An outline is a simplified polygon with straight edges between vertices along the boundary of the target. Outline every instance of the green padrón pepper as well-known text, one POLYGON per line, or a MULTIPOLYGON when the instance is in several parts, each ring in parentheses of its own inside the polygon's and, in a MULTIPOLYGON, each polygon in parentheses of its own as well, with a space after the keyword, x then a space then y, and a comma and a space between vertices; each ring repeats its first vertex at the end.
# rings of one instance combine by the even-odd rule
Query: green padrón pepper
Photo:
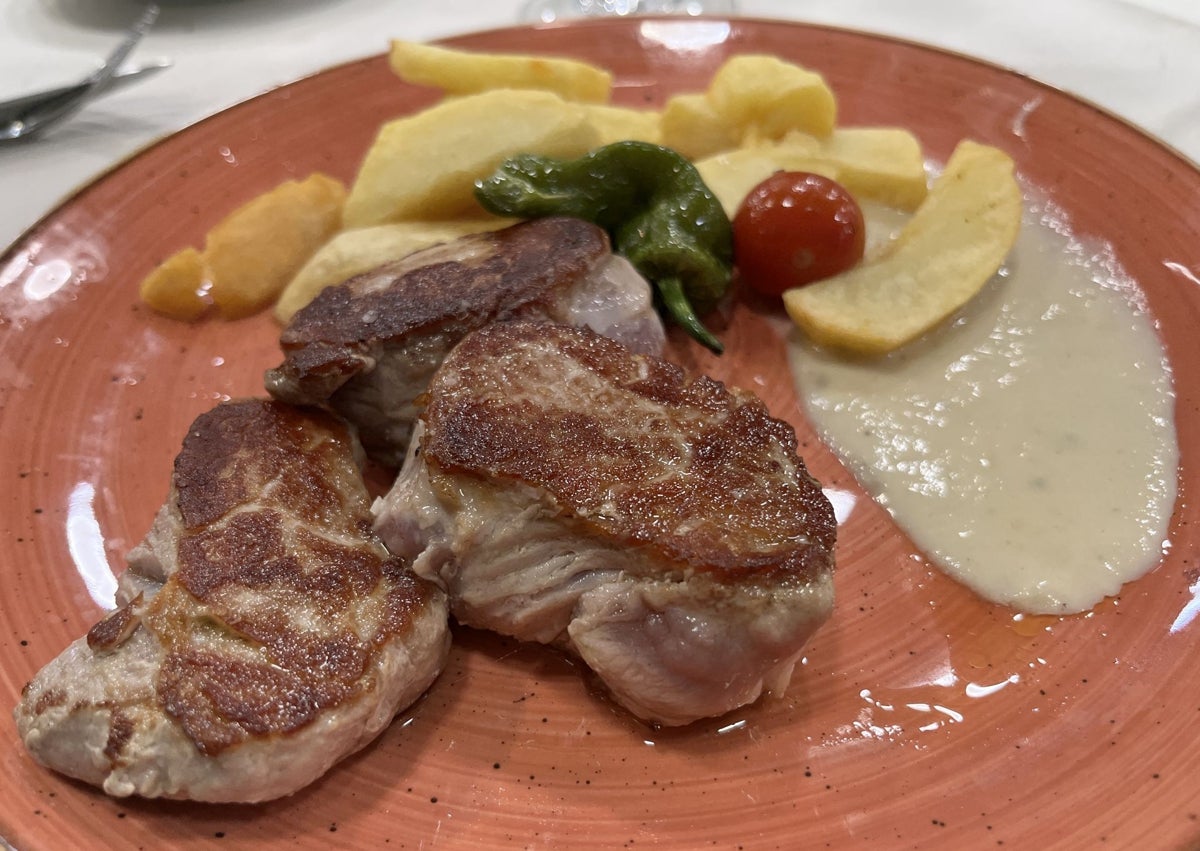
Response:
POLYGON ((732 264, 731 224, 721 205, 686 158, 671 149, 645 142, 623 141, 601 147, 580 158, 567 161, 534 155, 519 155, 506 160, 491 177, 477 182, 475 195, 484 208, 498 215, 528 218, 563 215, 589 220, 608 231, 615 251, 627 258, 658 290, 659 302, 670 317, 706 347, 720 354, 724 347, 702 323, 697 315, 712 309, 729 290, 732 264))

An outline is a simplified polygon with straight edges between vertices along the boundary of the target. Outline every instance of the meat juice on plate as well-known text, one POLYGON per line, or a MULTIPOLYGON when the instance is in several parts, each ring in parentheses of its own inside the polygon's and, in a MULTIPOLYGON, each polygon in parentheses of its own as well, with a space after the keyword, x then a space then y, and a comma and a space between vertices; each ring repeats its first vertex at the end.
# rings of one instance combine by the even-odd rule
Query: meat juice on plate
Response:
MULTIPOLYGON (((789 346, 793 376, 813 423, 862 484, 933 561, 985 598, 1029 613, 1064 614, 1086 610, 1154 567, 1161 557, 1176 493, 1177 446, 1171 373, 1154 323, 1135 284, 1124 275, 1106 247, 1076 241, 1059 211, 1039 202, 1030 206, 1008 265, 949 325, 884 359, 855 361, 817 350, 793 334, 789 346)), ((872 230, 885 232, 896 224, 879 210, 870 211, 872 230)))

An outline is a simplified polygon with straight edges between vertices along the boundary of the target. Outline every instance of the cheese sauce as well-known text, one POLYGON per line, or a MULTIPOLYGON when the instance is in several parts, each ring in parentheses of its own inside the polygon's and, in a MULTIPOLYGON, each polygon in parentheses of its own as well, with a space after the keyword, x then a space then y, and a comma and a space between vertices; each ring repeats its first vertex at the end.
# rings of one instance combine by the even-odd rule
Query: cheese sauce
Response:
MULTIPOLYGON (((1106 252, 1073 241, 1061 217, 1044 206, 1029 211, 1008 266, 951 322, 917 343, 878 361, 853 362, 816 350, 793 333, 789 346, 793 376, 815 426, 865 487, 934 562, 984 597, 1034 614, 1084 611, 1159 563, 1175 498, 1178 450, 1174 428, 1172 379, 1156 329, 1138 291, 1106 252)), ((877 210, 870 227, 880 230, 877 210)))

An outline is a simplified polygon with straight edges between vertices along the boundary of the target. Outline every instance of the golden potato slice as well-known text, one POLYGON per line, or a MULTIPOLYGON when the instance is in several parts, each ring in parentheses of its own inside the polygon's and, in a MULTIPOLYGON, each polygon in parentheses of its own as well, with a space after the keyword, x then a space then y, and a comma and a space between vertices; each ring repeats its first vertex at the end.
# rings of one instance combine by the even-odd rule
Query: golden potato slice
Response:
POLYGON ((495 217, 487 219, 460 220, 443 222, 401 222, 343 231, 324 244, 304 265, 289 282, 275 306, 275 317, 285 325, 296 312, 306 305, 322 290, 420 249, 473 233, 496 229, 511 224, 512 220, 495 217))
POLYGON ((739 145, 741 128, 730 124, 718 114, 704 94, 681 94, 670 97, 664 106, 660 120, 660 143, 691 159, 697 159, 735 148, 739 145))
POLYGON ((748 54, 731 57, 719 68, 709 84, 707 96, 715 112, 729 124, 741 128, 741 136, 751 132, 759 138, 778 139, 793 129, 824 137, 833 131, 836 121, 836 98, 820 74, 769 55, 748 54))
POLYGON ((839 181, 852 193, 907 211, 914 211, 927 196, 928 186, 922 149, 916 137, 905 129, 891 127, 839 127, 823 140, 820 154, 836 163, 840 176, 839 181))
POLYGON ((473 195, 474 181, 491 173, 505 158, 522 152, 565 157, 580 156, 596 144, 597 132, 584 108, 549 92, 503 89, 443 101, 427 110, 383 124, 358 173, 345 207, 344 221, 347 228, 359 228, 399 220, 438 220, 455 218, 478 208, 473 195))
POLYGON ((316 173, 301 181, 288 181, 255 198, 228 215, 207 233, 204 255, 211 283, 210 296, 222 316, 231 319, 249 315, 272 303, 299 268, 317 248, 339 229, 346 189, 338 180, 316 173))
POLYGON ((797 325, 816 343, 864 355, 881 355, 912 341, 951 315, 984 287, 1011 250, 1020 227, 1022 212, 1021 192, 1013 173, 1013 162, 1002 150, 965 140, 958 145, 924 201, 900 233, 891 250, 873 262, 863 264, 830 279, 787 291, 783 296, 786 309, 797 325))
POLYGON ((835 164, 818 156, 820 145, 814 140, 809 143, 797 141, 775 145, 740 148, 695 161, 695 166, 706 184, 721 203, 730 219, 734 217, 747 194, 762 181, 779 170, 816 172, 837 181, 840 177, 839 170, 835 164))
POLYGON ((814 172, 838 181, 860 201, 869 200, 912 212, 927 195, 926 173, 919 143, 908 131, 890 128, 839 128, 823 140, 805 133, 791 132, 778 142, 761 142, 696 160, 697 168, 731 215, 748 192, 761 180, 778 170, 814 172))
POLYGON ((605 103, 610 97, 613 75, 605 69, 578 60, 519 54, 482 53, 398 40, 391 43, 390 62, 392 70, 406 82, 440 88, 450 94, 463 95, 504 88, 545 90, 556 93, 568 100, 592 103, 605 103))
POLYGON ((200 318, 211 305, 201 296, 207 281, 207 273, 202 254, 190 245, 163 261, 141 282, 139 290, 141 299, 156 312, 175 319, 190 321, 200 318))
POLYGON ((601 104, 585 105, 589 121, 597 132, 597 146, 628 140, 642 141, 657 144, 662 144, 661 115, 658 111, 644 110, 601 104))

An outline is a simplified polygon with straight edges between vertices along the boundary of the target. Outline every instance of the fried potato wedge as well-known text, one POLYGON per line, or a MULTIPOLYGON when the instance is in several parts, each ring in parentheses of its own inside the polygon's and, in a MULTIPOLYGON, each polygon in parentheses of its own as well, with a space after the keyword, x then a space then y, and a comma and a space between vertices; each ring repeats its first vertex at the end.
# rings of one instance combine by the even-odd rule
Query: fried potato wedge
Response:
POLYGON ((730 123, 722 116, 718 114, 704 93, 691 94, 681 94, 670 97, 665 104, 660 119, 660 140, 662 144, 693 160, 736 148, 741 142, 739 126, 730 123))
POLYGON ((906 131, 892 128, 836 128, 831 135, 822 139, 804 133, 790 132, 781 141, 751 144, 697 160, 695 164, 705 181, 721 201, 730 217, 735 214, 742 200, 756 184, 778 170, 814 172, 838 181, 860 201, 870 200, 908 212, 915 210, 927 194, 927 180, 921 148, 915 137, 906 131))
POLYGON ((195 247, 188 246, 161 262, 140 284, 139 290, 141 299, 156 312, 174 319, 190 321, 200 318, 209 308, 211 304, 201 295, 207 284, 207 271, 202 254, 195 247))
POLYGON ((552 93, 528 90, 501 89, 444 101, 424 111, 383 124, 358 173, 345 207, 344 221, 347 228, 358 228, 400 220, 442 220, 470 214, 483 215, 473 197, 474 181, 491 173, 505 158, 522 152, 564 157, 580 156, 596 144, 597 133, 582 105, 571 103, 552 93))
POLYGON ((950 316, 982 289, 1003 262, 1015 242, 1022 218, 1022 198, 1011 158, 1001 150, 965 140, 958 145, 928 195, 886 254, 840 275, 784 293, 784 304, 793 321, 817 344, 862 355, 882 355, 912 341, 950 316))
POLYGON ((836 124, 837 108, 835 96, 821 75, 813 71, 768 55, 745 54, 731 57, 716 72, 709 85, 707 96, 715 112, 729 124, 740 128, 739 138, 749 133, 758 138, 779 139, 793 129, 819 136, 828 136, 836 124))
POLYGON ((397 40, 392 42, 389 58, 392 71, 406 82, 439 88, 452 95, 464 95, 502 88, 543 90, 553 92, 568 100, 590 103, 606 103, 610 96, 613 77, 609 71, 587 63, 570 59, 520 54, 483 53, 397 40))
POLYGON ((296 312, 309 303, 322 290, 423 248, 473 233, 501 228, 513 222, 509 219, 495 217, 486 219, 471 219, 440 222, 399 222, 340 232, 322 246, 295 275, 284 290, 275 306, 274 315, 283 324, 288 323, 296 312))
POLYGON ((820 155, 836 163, 840 176, 839 181, 852 193, 907 211, 915 211, 927 195, 928 181, 921 145, 913 134, 901 128, 887 127, 838 127, 821 142, 820 155))
POLYGON ((739 148, 698 160, 694 164, 705 183, 721 203, 730 219, 735 216, 743 200, 755 186, 779 170, 814 172, 834 180, 840 180, 840 172, 836 164, 819 156, 820 144, 810 137, 811 142, 795 141, 774 145, 739 148))
POLYGON ((249 315, 271 304, 315 249, 339 229, 346 192, 340 181, 318 172, 301 181, 288 181, 253 199, 228 215, 208 232, 204 249, 204 260, 211 284, 208 294, 222 316, 231 319, 249 315))
POLYGON ((661 114, 656 111, 636 109, 605 104, 590 104, 585 106, 589 121, 596 130, 597 136, 596 145, 601 146, 620 141, 630 140, 661 144, 662 140, 661 123, 661 114))

